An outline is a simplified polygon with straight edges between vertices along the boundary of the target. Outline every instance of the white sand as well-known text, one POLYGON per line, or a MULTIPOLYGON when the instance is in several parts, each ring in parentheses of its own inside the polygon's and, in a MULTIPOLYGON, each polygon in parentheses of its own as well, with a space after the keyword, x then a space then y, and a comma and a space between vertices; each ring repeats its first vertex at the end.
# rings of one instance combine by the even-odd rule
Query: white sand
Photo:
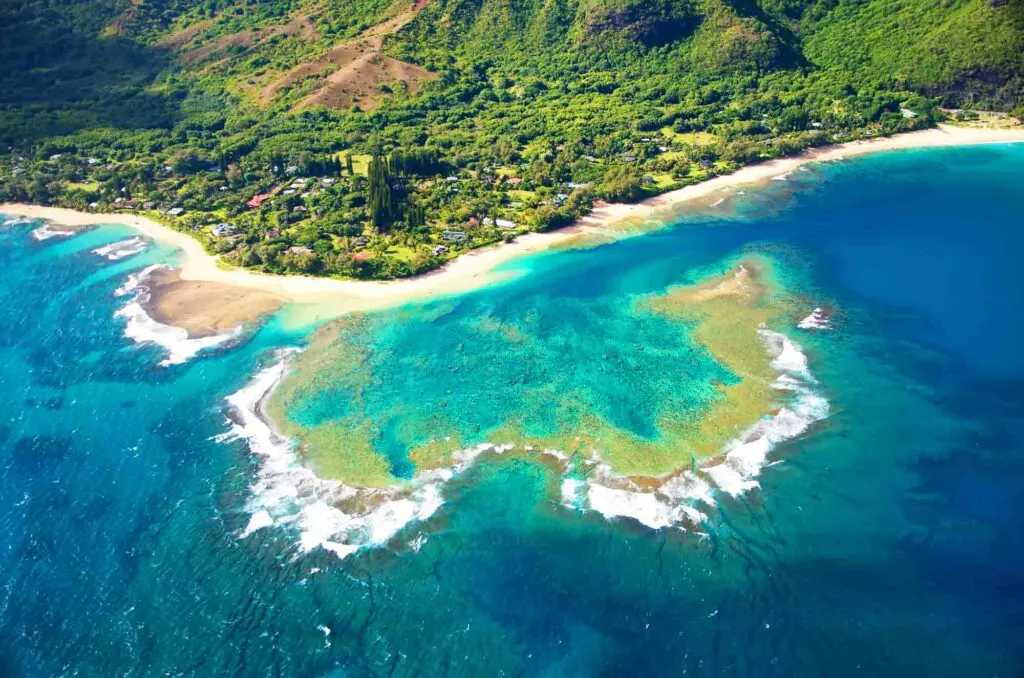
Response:
POLYGON ((615 233, 613 226, 624 220, 652 220, 678 206, 736 186, 763 181, 792 171, 803 164, 845 158, 872 152, 916 148, 1014 142, 1024 142, 1024 129, 996 129, 942 126, 933 129, 809 150, 799 155, 746 167, 736 172, 663 194, 635 204, 603 204, 571 227, 547 233, 532 233, 520 236, 514 242, 481 249, 460 256, 440 270, 413 278, 386 282, 341 280, 298 276, 280 276, 219 267, 217 257, 207 253, 196 239, 146 218, 130 214, 94 214, 59 208, 7 203, 0 205, 0 212, 32 218, 40 218, 68 226, 119 224, 130 226, 154 240, 176 246, 183 251, 180 275, 182 280, 205 281, 267 291, 295 303, 312 304, 327 316, 395 305, 468 291, 500 279, 495 269, 505 262, 565 244, 581 235, 615 233))

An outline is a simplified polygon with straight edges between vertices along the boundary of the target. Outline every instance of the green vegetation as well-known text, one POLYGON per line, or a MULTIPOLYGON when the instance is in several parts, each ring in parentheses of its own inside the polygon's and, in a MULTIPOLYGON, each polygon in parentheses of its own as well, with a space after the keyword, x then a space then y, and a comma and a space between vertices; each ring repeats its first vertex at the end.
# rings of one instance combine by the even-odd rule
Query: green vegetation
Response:
POLYGON ((491 0, 354 0, 343 5, 316 0, 10 0, 0 13, 0 200, 54 203, 82 209, 143 211, 199 238, 231 263, 276 272, 387 278, 425 271, 466 249, 570 223, 591 208, 594 199, 633 200, 815 145, 926 127, 939 118, 938 106, 1018 112, 1024 104, 1024 0, 518 0, 507 4, 491 0))

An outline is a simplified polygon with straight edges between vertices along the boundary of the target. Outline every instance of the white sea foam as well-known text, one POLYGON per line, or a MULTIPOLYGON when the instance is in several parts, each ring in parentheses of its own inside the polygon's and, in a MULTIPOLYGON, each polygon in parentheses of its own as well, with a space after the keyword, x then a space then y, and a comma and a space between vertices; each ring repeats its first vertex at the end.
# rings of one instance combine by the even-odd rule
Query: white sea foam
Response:
MULTIPOLYGON (((277 435, 261 415, 261 403, 286 373, 288 361, 294 349, 281 351, 273 365, 262 370, 244 388, 226 398, 233 414, 232 430, 236 436, 247 441, 251 450, 262 459, 247 507, 251 514, 250 525, 266 525, 268 517, 273 524, 290 526, 298 531, 300 549, 307 552, 321 547, 343 559, 364 547, 386 544, 409 524, 428 520, 443 504, 441 487, 461 472, 484 452, 503 453, 512 447, 483 444, 456 453, 453 466, 424 472, 407 482, 387 488, 361 488, 319 478, 299 460, 292 442, 277 435)), ((257 530, 247 527, 241 534, 247 537, 257 530)))
POLYGON ((36 220, 25 217, 6 217, 0 214, 0 227, 6 228, 33 223, 36 220))
POLYGON ((642 491, 636 488, 626 489, 611 487, 594 480, 587 482, 587 504, 590 509, 598 512, 607 518, 627 517, 653 529, 660 529, 672 526, 697 525, 706 520, 706 515, 688 502, 703 501, 709 504, 713 503, 707 483, 688 471, 680 477, 687 476, 677 484, 674 478, 655 491, 642 491), (697 491, 696 495, 688 494, 687 489, 697 491))
POLYGON ((133 295, 132 300, 115 313, 115 317, 127 319, 123 335, 139 344, 153 343, 167 350, 168 357, 160 362, 160 367, 185 363, 204 350, 220 346, 238 338, 242 332, 241 326, 229 332, 208 337, 190 338, 185 329, 162 324, 150 317, 142 306, 148 299, 149 292, 144 283, 153 271, 167 267, 159 264, 150 266, 129 276, 126 280, 114 293, 119 296, 133 295))
POLYGON ((757 487, 761 469, 767 464, 769 453, 780 443, 803 434, 812 424, 827 417, 829 413, 829 402, 813 389, 816 381, 808 370, 806 357, 795 342, 779 333, 761 328, 759 332, 774 355, 772 366, 781 372, 772 387, 791 394, 786 404, 773 416, 765 417, 749 428, 727 447, 723 462, 703 470, 722 491, 734 496, 757 487))
POLYGON ((586 497, 586 482, 580 479, 571 477, 567 477, 562 480, 560 487, 560 491, 562 504, 568 508, 579 510, 583 508, 586 497))
POLYGON ((136 236, 131 238, 109 244, 93 250, 93 253, 104 257, 112 261, 116 261, 139 253, 146 249, 148 245, 141 237, 136 236))
POLYGON ((792 172, 788 172, 778 175, 772 177, 772 180, 777 181, 786 181, 791 176, 792 172))
POLYGON ((767 346, 770 353, 774 356, 771 362, 773 368, 784 373, 796 373, 810 379, 807 364, 807 358, 798 345, 784 334, 763 328, 759 328, 758 333, 767 346))
POLYGON ((126 324, 123 335, 139 344, 153 343, 167 350, 168 356, 158 364, 163 367, 185 363, 204 350, 223 345, 238 338, 242 331, 241 327, 226 333, 207 337, 189 338, 187 330, 157 322, 148 315, 138 299, 134 299, 116 312, 115 317, 126 318, 126 324))
POLYGON ((806 317, 798 323, 797 327, 804 330, 831 330, 832 326, 829 314, 819 307, 814 309, 811 314, 806 317))
POLYGON ((720 199, 710 205, 712 208, 720 206, 723 203, 725 202, 725 198, 720 198, 720 199))
POLYGON ((608 518, 629 517, 652 529, 660 529, 677 523, 682 517, 681 510, 678 514, 670 505, 662 501, 652 492, 641 492, 611 488, 597 483, 589 483, 587 495, 588 506, 608 518))
MULTIPOLYGON (((389 543, 407 525, 428 520, 443 504, 442 488, 484 453, 501 454, 513 448, 509 445, 499 446, 485 443, 457 453, 453 466, 421 473, 410 481, 388 488, 359 488, 319 478, 301 463, 290 441, 280 438, 260 415, 260 403, 286 373, 288 357, 295 350, 284 350, 273 365, 259 372, 247 386, 227 399, 235 415, 232 430, 224 439, 243 438, 262 461, 247 508, 253 517, 240 536, 247 537, 269 525, 290 526, 298 531, 301 551, 323 548, 343 559, 362 548, 389 543)), ((715 506, 715 488, 733 496, 757 487, 759 474, 768 463, 770 453, 779 443, 803 434, 811 424, 828 416, 829 402, 814 390, 816 382, 808 370, 807 360, 799 345, 783 334, 762 328, 759 332, 779 374, 772 387, 785 394, 785 404, 776 414, 763 418, 728 445, 719 464, 677 473, 654 490, 642 489, 601 462, 596 451, 585 461, 589 475, 586 481, 570 474, 563 476, 560 488, 561 503, 570 509, 596 511, 608 519, 627 518, 653 529, 698 527, 708 519, 702 508, 715 506)), ((572 459, 562 451, 527 449, 557 459, 568 472, 572 459)), ((416 536, 409 544, 421 545, 416 536)))
POLYGON ((76 230, 66 229, 61 229, 57 228, 52 224, 46 221, 42 226, 38 227, 31 232, 32 237, 38 241, 44 241, 52 238, 63 237, 69 237, 76 234, 76 230))
POLYGON ((154 271, 169 268, 169 266, 162 264, 155 264, 146 267, 128 276, 125 281, 115 292, 115 296, 124 296, 137 291, 144 286, 145 282, 154 271))
POLYGON ((244 538, 261 529, 272 526, 274 522, 273 518, 265 511, 261 510, 253 513, 247 526, 240 535, 240 538, 244 538))

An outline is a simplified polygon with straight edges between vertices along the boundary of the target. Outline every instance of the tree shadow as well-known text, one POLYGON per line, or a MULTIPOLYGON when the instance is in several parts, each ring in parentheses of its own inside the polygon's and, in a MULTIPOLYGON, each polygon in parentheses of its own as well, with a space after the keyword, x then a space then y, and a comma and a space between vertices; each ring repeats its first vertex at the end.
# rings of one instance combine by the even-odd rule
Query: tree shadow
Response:
POLYGON ((158 73, 170 66, 170 55, 165 51, 142 45, 120 36, 99 37, 107 17, 95 16, 80 22, 77 13, 57 0, 28 0, 12 3, 0 11, 0 111, 0 141, 11 144, 93 128, 112 128, 131 129, 172 127, 177 119, 181 95, 173 90, 156 92, 150 87, 158 73))

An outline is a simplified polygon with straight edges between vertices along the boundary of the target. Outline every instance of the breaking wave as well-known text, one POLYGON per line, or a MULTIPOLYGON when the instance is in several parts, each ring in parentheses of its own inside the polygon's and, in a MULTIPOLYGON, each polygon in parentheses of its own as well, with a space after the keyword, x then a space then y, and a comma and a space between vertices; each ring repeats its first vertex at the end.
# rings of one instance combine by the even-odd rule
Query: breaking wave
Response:
POLYGON ((456 463, 450 467, 423 472, 409 482, 387 488, 358 488, 336 481, 319 478, 301 463, 293 442, 278 435, 267 422, 262 411, 262 402, 286 374, 289 357, 296 349, 285 349, 278 352, 274 364, 262 370, 242 389, 227 397, 232 417, 231 429, 224 439, 244 439, 261 461, 247 508, 251 516, 249 523, 239 536, 245 538, 262 529, 273 526, 289 526, 298 531, 300 549, 305 552, 321 547, 343 559, 362 547, 387 544, 404 526, 429 519, 443 503, 441 487, 466 468, 481 454, 489 451, 502 452, 511 448, 485 444, 464 450, 456 456, 456 463))
POLYGON ((31 234, 34 239, 38 241, 44 241, 52 238, 63 237, 69 237, 75 235, 78 231, 71 229, 62 229, 55 227, 51 222, 47 222, 32 231, 31 234))
MULTIPOLYGON (((251 519, 238 536, 244 539, 265 528, 286 525, 298 531, 300 548, 304 553, 321 547, 343 559, 361 548, 387 544, 406 526, 428 520, 443 504, 442 488, 483 454, 503 454, 514 447, 487 443, 459 451, 452 466, 420 473, 410 481, 386 488, 361 488, 317 477, 299 458, 293 442, 278 435, 264 418, 261 404, 286 374, 289 358, 297 349, 281 349, 274 363, 259 372, 244 388, 226 398, 231 410, 231 429, 222 439, 243 439, 262 460, 246 507, 251 519)), ((783 334, 763 328, 758 331, 779 374, 773 384, 786 401, 776 414, 762 418, 729 444, 714 464, 673 474, 655 489, 644 489, 603 462, 596 450, 576 469, 570 456, 556 450, 527 449, 553 458, 564 468, 559 492, 562 505, 573 510, 593 511, 609 519, 628 518, 654 530, 698 528, 708 519, 705 510, 715 506, 717 491, 734 497, 757 487, 759 474, 768 463, 770 452, 779 444, 800 435, 829 414, 829 402, 815 390, 817 382, 808 370, 807 359, 798 344, 783 334)))
POLYGON ((831 318, 831 314, 820 307, 814 309, 811 313, 797 324, 798 329, 809 330, 832 330, 831 318))
POLYGON ((131 238, 106 245, 93 250, 93 253, 104 257, 111 261, 116 261, 140 253, 145 250, 148 244, 141 236, 136 236, 131 238))
POLYGON ((244 328, 239 327, 229 332, 208 337, 190 338, 185 329, 162 324, 150 317, 143 306, 149 299, 149 290, 145 284, 150 275, 156 270, 169 267, 157 263, 129 276, 126 280, 114 293, 118 296, 132 295, 131 300, 123 307, 114 313, 114 317, 126 319, 124 336, 139 344, 155 344, 166 350, 168 356, 158 364, 163 367, 185 363, 202 351, 224 345, 239 338, 244 328))

